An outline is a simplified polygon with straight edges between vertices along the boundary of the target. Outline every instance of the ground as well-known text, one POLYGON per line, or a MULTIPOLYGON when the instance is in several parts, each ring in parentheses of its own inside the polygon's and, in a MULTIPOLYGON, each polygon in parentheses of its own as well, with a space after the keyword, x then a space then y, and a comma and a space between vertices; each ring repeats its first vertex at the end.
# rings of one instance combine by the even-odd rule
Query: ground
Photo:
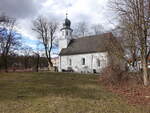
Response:
POLYGON ((95 75, 82 75, 78 74, 58 73, 50 73, 46 72, 40 73, 33 73, 29 72, 31 73, 1 73, 0 76, 0 113, 150 113, 150 108, 147 106, 138 106, 140 105, 134 106, 129 104, 121 97, 107 90, 101 85, 97 82, 99 76, 95 75))

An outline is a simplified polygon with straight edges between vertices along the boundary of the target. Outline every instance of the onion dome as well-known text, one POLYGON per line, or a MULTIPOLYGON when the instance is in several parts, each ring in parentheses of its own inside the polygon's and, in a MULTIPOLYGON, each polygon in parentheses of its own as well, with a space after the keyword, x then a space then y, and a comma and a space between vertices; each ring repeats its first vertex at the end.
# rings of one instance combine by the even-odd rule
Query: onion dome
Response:
POLYGON ((66 12, 66 19, 65 19, 63 24, 63 28, 59 30, 61 30, 68 29, 72 31, 74 31, 70 28, 71 26, 71 22, 67 17, 68 14, 66 12))
POLYGON ((63 24, 64 27, 70 28, 71 25, 71 21, 67 18, 66 18, 64 23, 63 24))

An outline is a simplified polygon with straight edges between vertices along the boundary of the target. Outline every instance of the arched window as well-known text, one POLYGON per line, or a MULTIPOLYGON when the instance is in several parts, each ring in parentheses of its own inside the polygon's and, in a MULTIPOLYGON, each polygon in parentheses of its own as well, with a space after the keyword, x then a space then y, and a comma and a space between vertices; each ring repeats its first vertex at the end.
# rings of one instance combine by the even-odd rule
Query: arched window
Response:
POLYGON ((66 36, 68 36, 68 31, 66 31, 66 36))
POLYGON ((72 63, 72 60, 70 58, 69 60, 69 64, 71 67, 72 63))
POLYGON ((82 65, 85 65, 85 58, 82 58, 82 65))
POLYGON ((97 66, 100 67, 101 63, 100 65, 100 61, 101 60, 97 59, 97 66))

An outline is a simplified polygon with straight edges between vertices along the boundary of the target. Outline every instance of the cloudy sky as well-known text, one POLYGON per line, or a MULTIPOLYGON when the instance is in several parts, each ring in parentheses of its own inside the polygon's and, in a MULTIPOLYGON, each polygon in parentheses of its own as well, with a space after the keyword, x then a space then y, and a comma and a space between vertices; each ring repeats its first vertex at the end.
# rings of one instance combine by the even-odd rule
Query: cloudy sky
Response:
POLYGON ((73 26, 77 22, 81 21, 85 21, 91 24, 101 24, 105 26, 105 28, 111 28, 112 26, 110 23, 111 17, 110 13, 109 13, 107 8, 108 2, 108 0, 0 0, 0 13, 4 13, 9 16, 17 18, 18 22, 18 29, 21 34, 25 37, 26 37, 28 43, 30 42, 31 44, 29 45, 34 46, 31 42, 32 41, 34 42, 36 38, 35 33, 31 30, 32 28, 32 20, 33 20, 40 15, 42 15, 46 16, 51 19, 55 19, 62 23, 65 17, 65 13, 67 12, 68 13, 68 17, 71 21, 73 26))

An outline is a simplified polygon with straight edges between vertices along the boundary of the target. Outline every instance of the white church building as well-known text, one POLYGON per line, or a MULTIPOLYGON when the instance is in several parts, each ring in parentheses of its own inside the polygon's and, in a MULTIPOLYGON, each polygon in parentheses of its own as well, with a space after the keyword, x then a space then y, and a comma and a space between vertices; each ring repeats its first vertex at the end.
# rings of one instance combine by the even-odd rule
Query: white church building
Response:
POLYGON ((61 30, 61 36, 59 40, 59 52, 60 50, 59 57, 59 64, 58 68, 59 72, 66 71, 70 71, 82 73, 98 73, 102 71, 102 69, 103 69, 108 66, 109 62, 109 55, 106 49, 106 43, 109 39, 113 37, 113 34, 111 33, 106 33, 99 35, 83 37, 75 39, 72 38, 72 33, 73 31, 70 26, 71 26, 71 21, 66 17, 64 24, 63 22, 63 27, 61 30))

